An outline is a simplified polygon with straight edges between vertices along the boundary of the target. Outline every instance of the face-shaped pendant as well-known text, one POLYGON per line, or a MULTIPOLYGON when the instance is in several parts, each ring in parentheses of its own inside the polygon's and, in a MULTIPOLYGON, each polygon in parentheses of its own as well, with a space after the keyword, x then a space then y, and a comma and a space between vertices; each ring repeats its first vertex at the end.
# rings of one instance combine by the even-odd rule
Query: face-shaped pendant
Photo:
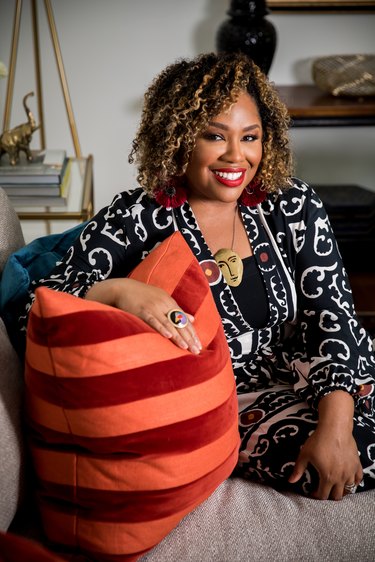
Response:
POLYGON ((243 274, 243 263, 239 255, 234 251, 230 249, 223 248, 218 250, 214 256, 214 258, 220 268, 225 279, 228 285, 232 287, 236 287, 241 283, 243 274))

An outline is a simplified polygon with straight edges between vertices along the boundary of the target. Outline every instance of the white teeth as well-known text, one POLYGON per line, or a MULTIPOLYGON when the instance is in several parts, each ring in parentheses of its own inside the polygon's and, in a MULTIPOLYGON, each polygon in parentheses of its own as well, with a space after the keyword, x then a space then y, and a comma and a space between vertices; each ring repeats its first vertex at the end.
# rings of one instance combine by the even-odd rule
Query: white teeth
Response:
POLYGON ((214 173, 220 177, 224 179, 231 180, 237 180, 244 174, 241 172, 227 172, 215 171, 214 173))

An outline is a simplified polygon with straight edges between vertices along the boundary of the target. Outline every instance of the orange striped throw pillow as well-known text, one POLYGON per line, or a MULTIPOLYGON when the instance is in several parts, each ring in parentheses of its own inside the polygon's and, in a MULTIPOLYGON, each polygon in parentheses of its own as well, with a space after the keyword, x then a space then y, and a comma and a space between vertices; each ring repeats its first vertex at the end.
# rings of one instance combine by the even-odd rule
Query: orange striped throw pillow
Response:
POLYGON ((38 485, 39 504, 45 533, 57 551, 85 554, 92 560, 126 562, 133 561, 162 540, 181 519, 209 496, 232 471, 237 461, 239 443, 235 383, 228 349, 220 318, 204 274, 180 233, 175 233, 156 248, 133 272, 132 277, 162 287, 168 291, 185 311, 195 316, 195 326, 204 347, 199 357, 179 348, 136 317, 112 307, 40 287, 30 314, 27 338, 26 365, 26 400, 28 429, 38 485))

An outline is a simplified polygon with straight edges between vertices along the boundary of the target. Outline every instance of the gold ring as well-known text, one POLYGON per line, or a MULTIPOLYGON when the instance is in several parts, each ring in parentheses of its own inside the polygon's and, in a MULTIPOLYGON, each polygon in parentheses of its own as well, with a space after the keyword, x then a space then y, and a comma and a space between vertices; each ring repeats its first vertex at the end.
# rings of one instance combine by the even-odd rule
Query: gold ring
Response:
POLYGON ((353 494, 355 493, 357 489, 357 485, 354 483, 352 484, 348 484, 344 486, 345 492, 346 490, 349 494, 353 494))
POLYGON ((172 309, 167 313, 167 317, 169 320, 176 328, 181 329, 187 326, 188 322, 188 319, 186 314, 182 311, 178 309, 172 309))

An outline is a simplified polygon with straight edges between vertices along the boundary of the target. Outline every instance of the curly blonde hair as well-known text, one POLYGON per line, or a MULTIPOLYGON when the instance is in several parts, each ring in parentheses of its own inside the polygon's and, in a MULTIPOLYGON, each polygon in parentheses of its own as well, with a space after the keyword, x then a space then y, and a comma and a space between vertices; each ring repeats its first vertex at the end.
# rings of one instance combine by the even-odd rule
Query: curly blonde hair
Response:
POLYGON ((145 94, 141 120, 129 157, 129 163, 137 162, 138 170, 137 181, 152 196, 173 178, 184 175, 198 136, 215 116, 230 109, 244 91, 248 93, 257 105, 263 128, 263 158, 255 177, 265 191, 271 192, 287 186, 292 172, 292 159, 288 136, 289 120, 288 112, 274 88, 258 67, 245 55, 239 53, 225 54, 210 53, 201 55, 191 60, 182 59, 169 66, 156 77, 145 94))

